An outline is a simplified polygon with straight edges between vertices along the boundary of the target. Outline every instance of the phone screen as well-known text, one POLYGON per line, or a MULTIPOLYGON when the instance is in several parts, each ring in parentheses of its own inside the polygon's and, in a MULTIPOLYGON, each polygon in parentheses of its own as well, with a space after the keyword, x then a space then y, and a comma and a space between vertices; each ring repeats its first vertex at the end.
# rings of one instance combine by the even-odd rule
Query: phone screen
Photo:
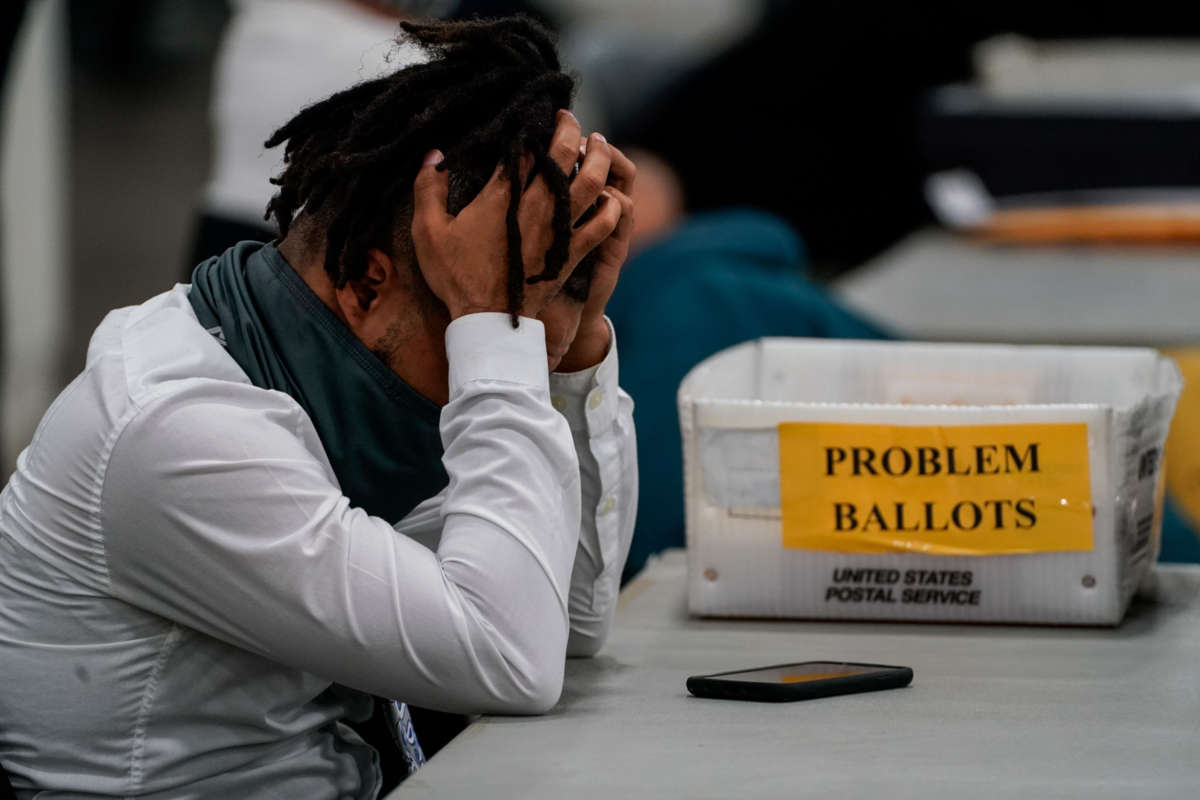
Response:
POLYGON ((805 662, 737 672, 724 673, 711 676, 719 679, 767 683, 781 683, 785 684, 838 678, 880 672, 887 668, 835 662, 805 662))

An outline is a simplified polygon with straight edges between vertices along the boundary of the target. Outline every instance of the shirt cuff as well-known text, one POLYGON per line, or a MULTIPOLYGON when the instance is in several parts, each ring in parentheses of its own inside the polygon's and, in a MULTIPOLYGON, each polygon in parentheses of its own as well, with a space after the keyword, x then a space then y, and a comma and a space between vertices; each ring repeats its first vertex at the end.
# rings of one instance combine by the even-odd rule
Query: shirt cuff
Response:
POLYGON ((619 372, 616 337, 611 322, 606 316, 605 320, 610 332, 610 346, 603 360, 595 366, 575 372, 565 373, 550 373, 549 380, 552 406, 565 416, 571 429, 575 431, 585 430, 597 433, 611 428, 616 416, 618 405, 618 380, 619 372))
POLYGON ((520 316, 518 327, 512 328, 511 316, 505 313, 486 312, 465 315, 451 322, 446 331, 446 349, 449 366, 449 394, 452 399, 459 395, 468 383, 479 380, 492 380, 529 385, 545 391, 549 391, 544 327, 542 321, 520 316))

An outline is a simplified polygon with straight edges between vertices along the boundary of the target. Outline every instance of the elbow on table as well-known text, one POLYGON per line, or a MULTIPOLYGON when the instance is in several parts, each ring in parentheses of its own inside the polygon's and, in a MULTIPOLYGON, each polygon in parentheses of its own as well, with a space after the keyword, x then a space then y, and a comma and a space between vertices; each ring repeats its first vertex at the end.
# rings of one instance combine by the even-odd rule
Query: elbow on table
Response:
POLYGON ((563 670, 560 664, 556 678, 552 676, 547 680, 542 681, 539 685, 525 697, 521 707, 512 713, 530 715, 539 715, 547 713, 556 706, 561 696, 563 688, 563 670))
POLYGON ((577 630, 573 627, 569 636, 566 654, 570 658, 589 658, 597 655, 605 643, 607 631, 583 631, 577 630))
POLYGON ((469 666, 470 681, 458 683, 460 702, 465 713, 532 715, 545 713, 556 705, 562 692, 565 666, 564 657, 569 636, 569 622, 553 582, 537 580, 529 586, 505 582, 474 584, 469 580, 478 577, 479 572, 460 574, 461 563, 443 564, 449 591, 461 599, 463 625, 458 646, 460 664, 469 666), (526 595, 536 591, 535 598, 517 602, 510 599, 523 591, 526 595))
POLYGON ((497 693, 488 704, 490 707, 483 709, 484 713, 516 715, 538 715, 548 713, 557 703, 561 696, 564 682, 564 664, 561 652, 552 660, 543 658, 521 671, 506 690, 497 693))

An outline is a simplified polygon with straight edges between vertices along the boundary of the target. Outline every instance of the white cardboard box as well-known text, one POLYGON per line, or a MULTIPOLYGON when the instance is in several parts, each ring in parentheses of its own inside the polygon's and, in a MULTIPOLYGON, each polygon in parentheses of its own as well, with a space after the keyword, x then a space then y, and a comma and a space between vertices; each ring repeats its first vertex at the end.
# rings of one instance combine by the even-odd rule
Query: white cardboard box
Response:
MULTIPOLYGON (((1173 362, 1150 349, 1031 347, 782 339, 762 339, 724 350, 695 367, 680 385, 679 402, 684 450, 690 612, 700 615, 766 617, 886 619, 1112 625, 1119 623, 1139 583, 1157 556, 1161 521, 1161 454, 1182 381, 1173 362), (811 506, 790 499, 789 521, 804 511, 805 535, 816 525, 840 526, 853 516, 844 504, 825 514, 823 486, 894 486, 987 484, 1004 450, 975 451, 981 475, 971 478, 930 477, 921 485, 914 467, 897 480, 868 471, 867 450, 862 447, 864 484, 848 484, 848 450, 786 447, 816 469, 797 489, 795 467, 786 467, 785 492, 781 493, 780 423, 823 423, 802 430, 862 430, 918 429, 955 437, 1001 424, 1019 431, 1075 431, 1079 497, 1049 503, 1041 496, 1041 520, 1065 509, 1087 508, 1090 526, 1073 511, 1075 539, 1087 545, 1037 553, 1063 531, 1026 526, 1019 534, 1036 540, 1029 552, 976 553, 1015 533, 1014 498, 974 508, 968 502, 953 519, 972 530, 953 527, 944 535, 967 547, 948 551, 921 541, 925 533, 895 534, 874 552, 862 552, 861 531, 816 531, 826 543, 817 549, 785 543, 781 495, 817 498, 811 506)), ((921 524, 917 501, 898 523, 942 531, 953 497, 940 507, 930 502, 921 524)), ((1022 487, 1050 485, 1058 462, 1044 449, 1040 473, 1010 477, 1022 487)), ((916 463, 897 446, 890 455, 889 469, 916 463)), ((971 472, 963 450, 957 468, 971 472)), ((1031 445, 1023 445, 1027 472, 1031 445)), ((1023 461, 1010 459, 1015 474, 1023 461)), ((886 511, 900 503, 879 503, 886 511)))

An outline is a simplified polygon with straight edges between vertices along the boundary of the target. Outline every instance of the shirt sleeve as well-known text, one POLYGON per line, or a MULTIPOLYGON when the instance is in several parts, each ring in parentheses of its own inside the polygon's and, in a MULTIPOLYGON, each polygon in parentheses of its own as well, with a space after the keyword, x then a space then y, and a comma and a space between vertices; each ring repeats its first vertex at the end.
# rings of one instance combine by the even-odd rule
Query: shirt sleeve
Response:
POLYGON ((568 421, 578 457, 581 483, 581 513, 579 541, 571 577, 569 601, 570 632, 567 653, 572 656, 592 656, 602 647, 614 618, 622 571, 632 540, 638 501, 637 457, 632 398, 618 387, 619 368, 615 332, 606 358, 595 367, 575 373, 554 373, 549 377, 552 403, 568 421))
POLYGON ((446 331, 451 398, 440 419, 449 482, 445 497, 442 535, 436 552, 394 532, 388 523, 355 507, 342 495, 308 416, 286 395, 226 382, 200 381, 144 406, 122 429, 108 462, 101 509, 111 593, 127 602, 245 649, 360 690, 457 712, 536 713, 552 707, 561 691, 570 575, 576 550, 580 495, 578 464, 567 423, 550 404, 543 327, 527 318, 514 331, 506 314, 476 314, 459 318, 446 331))

